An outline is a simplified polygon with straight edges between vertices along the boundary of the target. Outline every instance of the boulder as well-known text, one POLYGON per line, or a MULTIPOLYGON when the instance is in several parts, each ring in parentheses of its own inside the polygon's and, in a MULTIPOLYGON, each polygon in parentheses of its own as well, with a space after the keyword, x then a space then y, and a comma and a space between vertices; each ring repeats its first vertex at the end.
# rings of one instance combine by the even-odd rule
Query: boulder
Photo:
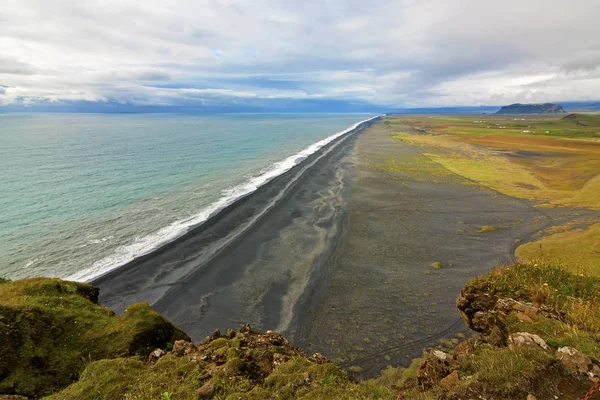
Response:
POLYGON ((205 383, 202 387, 197 390, 196 394, 198 399, 212 399, 214 396, 216 392, 216 388, 215 384, 211 381, 205 383))
POLYGON ((440 385, 443 387, 448 389, 452 388, 456 386, 460 383, 460 381, 457 370, 454 370, 448 375, 442 379, 441 378, 440 385))
POLYGON ((560 347, 556 352, 556 358, 568 369, 576 373, 583 373, 587 374, 593 365, 590 359, 578 350, 574 348, 570 347, 560 347))
POLYGON ((326 357, 319 353, 314 353, 308 360, 317 364, 324 364, 328 362, 328 360, 326 357))
POLYGON ((416 376, 420 385, 426 390, 434 386, 453 372, 456 361, 452 355, 439 350, 434 350, 430 355, 430 356, 420 363, 416 371, 416 376))
POLYGON ((157 349, 156 349, 152 352, 149 355, 149 360, 152 361, 156 361, 166 354, 167 353, 163 350, 159 348, 157 349))
POLYGON ((526 332, 517 332, 509 336, 508 341, 510 347, 518 347, 522 346, 529 347, 539 347, 550 353, 551 349, 547 344, 540 336, 526 332))
POLYGON ((463 319, 470 329, 481 333, 482 340, 495 346, 505 346, 507 343, 507 334, 505 325, 503 321, 506 314, 496 308, 498 301, 498 297, 471 287, 465 286, 457 300, 456 304, 463 319))
POLYGON ((172 351, 175 355, 180 356, 187 355, 193 352, 194 352, 195 348, 192 342, 185 340, 177 340, 173 345, 172 351))
POLYGON ((522 312, 517 312, 516 315, 518 319, 522 322, 532 323, 533 321, 530 316, 522 312))

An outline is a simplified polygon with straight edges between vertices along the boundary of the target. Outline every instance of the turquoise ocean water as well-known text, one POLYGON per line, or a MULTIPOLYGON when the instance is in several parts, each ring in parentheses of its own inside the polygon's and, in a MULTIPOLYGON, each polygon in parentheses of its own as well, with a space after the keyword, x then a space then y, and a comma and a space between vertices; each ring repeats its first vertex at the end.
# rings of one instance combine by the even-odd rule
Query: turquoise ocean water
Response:
POLYGON ((301 115, 231 114, 212 116, 197 116, 166 114, 113 115, 109 114, 0 114, 0 276, 16 279, 31 276, 52 276, 82 280, 89 279, 126 262, 180 236, 218 210, 293 166, 340 132, 373 115, 349 114, 305 114, 301 115))

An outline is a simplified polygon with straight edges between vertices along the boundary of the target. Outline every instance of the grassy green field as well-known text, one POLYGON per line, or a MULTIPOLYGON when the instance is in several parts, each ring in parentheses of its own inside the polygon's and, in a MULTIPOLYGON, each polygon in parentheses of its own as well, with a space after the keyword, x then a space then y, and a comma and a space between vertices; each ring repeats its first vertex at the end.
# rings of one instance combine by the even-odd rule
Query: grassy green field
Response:
MULTIPOLYGON (((450 171, 465 177, 476 183, 510 196, 534 201, 541 208, 564 207, 577 207, 600 210, 600 114, 570 114, 566 116, 431 116, 390 116, 384 120, 394 138, 419 146, 423 153, 450 171)), ((600 225, 588 224, 588 228, 568 229, 558 232, 548 232, 540 241, 523 245, 517 251, 517 255, 525 260, 542 259, 552 262, 557 262, 577 270, 581 269, 600 274, 600 225)))

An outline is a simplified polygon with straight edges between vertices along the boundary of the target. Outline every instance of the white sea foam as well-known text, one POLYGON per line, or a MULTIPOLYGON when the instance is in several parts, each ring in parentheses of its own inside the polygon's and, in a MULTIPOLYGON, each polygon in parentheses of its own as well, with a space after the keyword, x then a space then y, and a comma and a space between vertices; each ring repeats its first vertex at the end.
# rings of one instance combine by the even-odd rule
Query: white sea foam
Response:
POLYGON ((240 185, 225 191, 220 199, 190 218, 176 221, 150 235, 135 238, 133 243, 119 247, 109 256, 95 262, 88 268, 70 275, 65 279, 79 281, 90 281, 139 257, 149 253, 182 236, 191 229, 198 226, 234 202, 250 194, 276 177, 286 172, 334 140, 354 130, 361 124, 379 117, 376 116, 359 122, 348 128, 311 145, 298 153, 276 163, 259 175, 240 185))

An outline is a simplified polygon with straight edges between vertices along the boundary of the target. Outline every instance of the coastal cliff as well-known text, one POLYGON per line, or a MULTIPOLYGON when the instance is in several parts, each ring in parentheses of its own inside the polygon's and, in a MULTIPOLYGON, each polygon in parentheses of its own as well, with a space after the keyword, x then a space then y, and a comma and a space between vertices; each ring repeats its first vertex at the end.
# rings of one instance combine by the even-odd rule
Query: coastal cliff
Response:
POLYGON ((131 305, 121 317, 98 304, 98 290, 91 285, 44 278, 1 282, 0 290, 0 393, 37 398, 47 396, 51 399, 218 399, 313 398, 466 399, 470 398, 511 399, 584 398, 599 377, 600 278, 575 274, 553 266, 524 263, 492 270, 487 276, 476 278, 466 284, 457 300, 457 309, 474 334, 451 349, 431 348, 407 368, 386 368, 378 378, 359 381, 318 353, 309 357, 276 332, 259 333, 246 326, 237 331, 215 332, 197 346, 187 336, 144 303, 131 305))

